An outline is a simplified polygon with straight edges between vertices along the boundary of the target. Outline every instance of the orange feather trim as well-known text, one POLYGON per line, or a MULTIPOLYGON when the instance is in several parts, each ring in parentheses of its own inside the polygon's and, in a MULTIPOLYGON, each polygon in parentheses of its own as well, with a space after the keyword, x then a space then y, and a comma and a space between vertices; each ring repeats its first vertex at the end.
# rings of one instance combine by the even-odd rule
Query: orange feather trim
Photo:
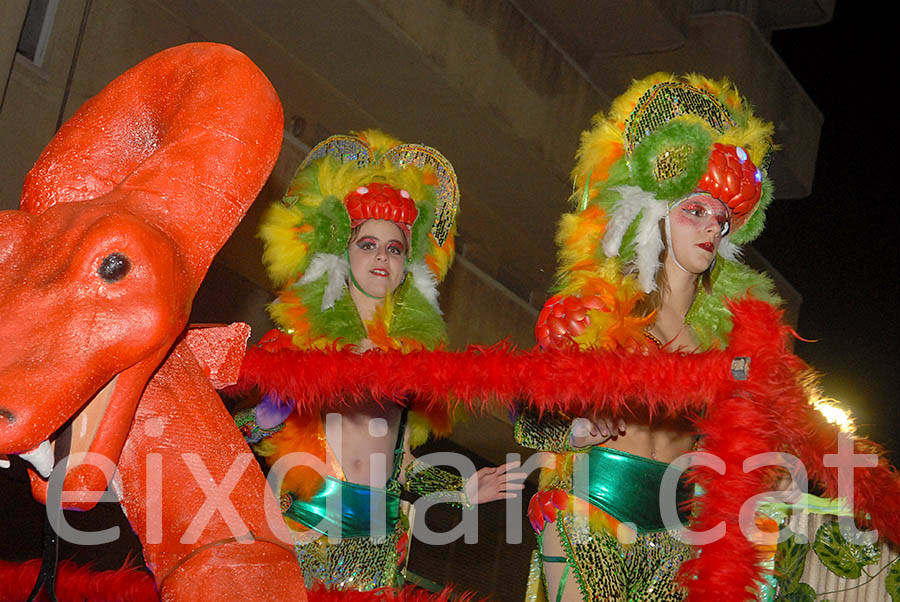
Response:
POLYGON ((455 250, 455 238, 456 230, 454 225, 451 235, 447 238, 442 246, 438 246, 436 240, 429 234, 430 248, 430 252, 425 255, 425 263, 435 275, 439 282, 443 280, 454 258, 455 250))
MULTIPOLYGON (((302 417, 294 411, 286 418, 283 429, 267 439, 275 451, 265 459, 270 467, 280 458, 292 452, 305 452, 313 455, 324 463, 326 459, 326 441, 323 423, 318 415, 302 417)), ((281 490, 293 492, 306 501, 319 491, 324 483, 324 476, 310 466, 297 466, 288 471, 282 483, 281 490)))
POLYGON ((575 267, 588 270, 595 266, 599 255, 597 251, 603 237, 609 217, 604 211, 595 205, 591 205, 583 211, 575 214, 566 214, 562 217, 557 241, 560 247, 560 266, 558 273, 560 277, 565 277, 575 267))
POLYGON ((390 320, 393 310, 393 304, 390 300, 382 304, 378 306, 372 320, 365 322, 368 337, 374 345, 380 349, 398 351, 405 353, 428 350, 424 344, 416 339, 390 336, 390 320))

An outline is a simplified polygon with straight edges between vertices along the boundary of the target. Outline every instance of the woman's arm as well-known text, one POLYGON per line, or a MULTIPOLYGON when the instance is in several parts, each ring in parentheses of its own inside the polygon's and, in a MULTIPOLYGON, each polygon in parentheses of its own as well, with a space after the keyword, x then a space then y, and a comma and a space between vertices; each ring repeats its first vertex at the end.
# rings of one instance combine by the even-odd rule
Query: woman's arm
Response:
POLYGON ((459 475, 421 461, 413 456, 409 447, 408 427, 404 443, 404 469, 401 473, 400 480, 406 490, 419 495, 439 494, 443 501, 462 507, 503 499, 511 498, 524 489, 525 473, 509 472, 521 464, 517 461, 494 467, 486 467, 479 470, 466 481, 459 475))
POLYGON ((517 418, 514 430, 515 441, 523 446, 544 451, 559 453, 574 451, 603 443, 610 438, 624 435, 626 426, 623 419, 610 416, 596 416, 592 418, 578 417, 574 418, 562 413, 545 413, 542 417, 535 409, 525 408, 517 418))

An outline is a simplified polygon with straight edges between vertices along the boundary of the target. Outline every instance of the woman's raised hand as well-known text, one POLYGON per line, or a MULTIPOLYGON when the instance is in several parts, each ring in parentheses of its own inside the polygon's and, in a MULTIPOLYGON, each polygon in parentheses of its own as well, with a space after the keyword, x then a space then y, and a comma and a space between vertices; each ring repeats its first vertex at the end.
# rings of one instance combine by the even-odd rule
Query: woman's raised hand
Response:
POLYGON ((569 442, 573 448, 579 449, 601 444, 611 438, 616 438, 625 434, 626 430, 626 424, 623 418, 606 415, 599 415, 590 419, 581 417, 574 420, 570 433, 569 442))
POLYGON ((495 467, 486 467, 479 470, 466 481, 465 488, 465 493, 469 501, 473 504, 480 504, 502 499, 510 499, 516 496, 518 492, 524 490, 524 479, 528 476, 524 472, 509 472, 522 464, 518 461, 514 461, 495 467))

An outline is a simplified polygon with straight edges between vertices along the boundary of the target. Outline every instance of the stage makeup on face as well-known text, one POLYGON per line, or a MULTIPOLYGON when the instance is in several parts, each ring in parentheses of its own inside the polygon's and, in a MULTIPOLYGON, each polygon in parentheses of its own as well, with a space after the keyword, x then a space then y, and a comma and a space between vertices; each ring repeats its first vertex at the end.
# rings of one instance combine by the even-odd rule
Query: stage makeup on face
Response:
POLYGON ((712 263, 722 238, 730 230, 730 214, 726 206, 718 200, 706 194, 697 194, 686 198, 672 207, 669 212, 669 222, 671 250, 680 266, 690 273, 699 274, 707 270, 712 263))
POLYGON ((353 286, 370 297, 382 298, 397 288, 403 282, 407 253, 405 236, 399 227, 391 221, 371 219, 361 224, 356 236, 348 245, 348 258, 350 265, 353 286))
POLYGON ((678 217, 685 218, 685 223, 698 229, 705 229, 710 225, 709 221, 713 220, 718 227, 721 236, 727 235, 730 229, 730 212, 722 202, 708 195, 700 194, 688 197, 676 205, 671 211, 680 210, 678 217))

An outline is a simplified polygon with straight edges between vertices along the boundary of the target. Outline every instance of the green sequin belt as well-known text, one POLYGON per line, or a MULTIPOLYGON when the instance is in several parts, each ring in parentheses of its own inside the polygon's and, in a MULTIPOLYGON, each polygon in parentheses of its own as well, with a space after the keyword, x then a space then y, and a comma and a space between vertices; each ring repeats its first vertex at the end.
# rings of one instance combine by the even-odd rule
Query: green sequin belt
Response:
POLYGON ((374 488, 326 476, 324 486, 310 500, 302 500, 291 494, 291 503, 284 512, 285 516, 311 529, 336 538, 379 537, 394 532, 399 521, 400 509, 400 496, 384 489, 374 488))
MULTIPOLYGON (((623 523, 632 523, 639 533, 658 532, 666 529, 660 508, 660 493, 663 476, 669 464, 610 448, 595 446, 588 453, 576 455, 572 494, 586 501, 623 523), (587 479, 578 479, 578 472, 582 463, 587 464, 587 479)), ((682 502, 689 498, 689 490, 680 483, 676 492, 676 502, 679 508, 678 516, 683 524, 688 514, 682 510, 682 502)))

